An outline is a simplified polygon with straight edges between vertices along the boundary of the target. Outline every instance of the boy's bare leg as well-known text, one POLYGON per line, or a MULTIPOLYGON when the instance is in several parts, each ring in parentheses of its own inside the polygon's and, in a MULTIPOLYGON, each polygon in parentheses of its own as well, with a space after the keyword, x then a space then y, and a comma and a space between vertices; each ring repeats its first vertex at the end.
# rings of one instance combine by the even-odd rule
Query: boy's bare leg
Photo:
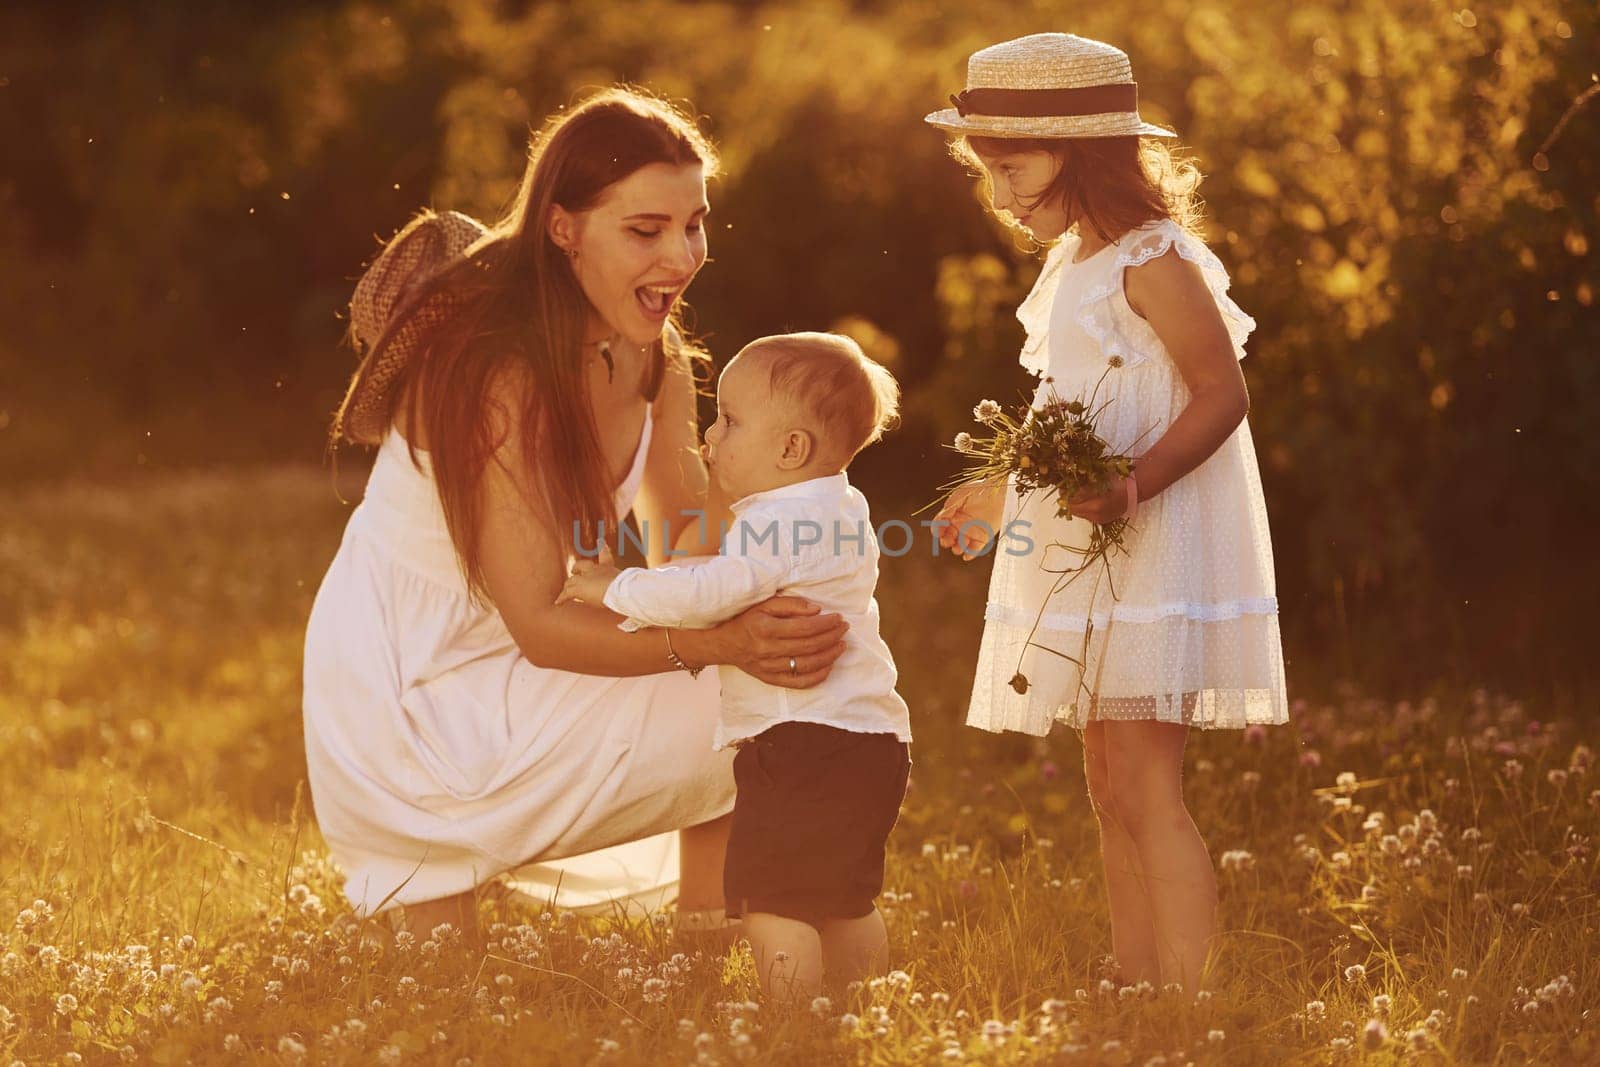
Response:
POLYGON ((743 915, 745 934, 749 941, 763 991, 769 998, 797 1000, 816 996, 822 987, 823 960, 821 939, 816 929, 803 921, 767 913, 752 912, 743 915))
POLYGON ((888 966, 888 938, 882 915, 874 908, 867 916, 850 919, 826 919, 820 925, 820 939, 826 973, 830 984, 842 987, 852 981, 863 980, 886 973, 888 966))

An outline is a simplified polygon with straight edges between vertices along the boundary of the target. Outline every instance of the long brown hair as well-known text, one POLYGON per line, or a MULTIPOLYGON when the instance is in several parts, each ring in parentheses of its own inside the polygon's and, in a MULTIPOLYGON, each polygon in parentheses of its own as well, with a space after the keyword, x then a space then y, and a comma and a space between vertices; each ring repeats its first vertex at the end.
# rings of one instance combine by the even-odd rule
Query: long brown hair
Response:
MULTIPOLYGON (((523 466, 535 481, 520 487, 530 505, 547 511, 564 541, 568 530, 614 529, 617 521, 607 466, 590 405, 584 398, 583 345, 588 303, 567 257, 548 236, 546 225, 555 204, 575 213, 591 209, 609 187, 649 164, 702 165, 708 178, 717 171, 716 151, 690 118, 669 104, 634 88, 607 89, 552 117, 530 142, 528 161, 517 197, 483 243, 433 284, 449 287, 460 308, 427 336, 388 398, 391 423, 404 402, 412 426, 422 426, 441 503, 469 594, 481 603, 489 600, 479 552, 483 473, 502 440, 493 439, 492 426, 520 426, 523 466), (490 413, 495 394, 513 396, 514 410, 490 413)), ((664 378, 666 360, 706 359, 684 341, 675 315, 654 346, 644 394, 653 401, 664 378)))
POLYGON ((1201 176, 1192 158, 1176 154, 1156 138, 1129 136, 1089 138, 997 138, 972 135, 955 139, 951 146, 952 155, 980 175, 986 200, 992 205, 992 190, 981 158, 1026 151, 1045 151, 1054 154, 1062 165, 1051 185, 1039 196, 1037 203, 1060 199, 1072 224, 1091 227, 1109 242, 1149 222, 1167 218, 1198 237, 1203 215, 1197 189, 1201 176))

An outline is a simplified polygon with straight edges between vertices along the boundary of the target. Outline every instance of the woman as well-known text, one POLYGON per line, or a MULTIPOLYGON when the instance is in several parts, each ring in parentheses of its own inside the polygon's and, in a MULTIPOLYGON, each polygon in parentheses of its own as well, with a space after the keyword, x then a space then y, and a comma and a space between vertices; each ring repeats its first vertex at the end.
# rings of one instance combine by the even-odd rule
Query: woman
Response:
POLYGON ((305 643, 304 715, 310 781, 317 818, 360 915, 403 905, 403 924, 423 934, 442 921, 475 933, 474 888, 524 862, 558 859, 681 829, 680 911, 713 916, 721 904, 721 860, 734 790, 728 755, 711 751, 719 685, 700 668, 726 662, 774 684, 803 688, 823 680, 842 649, 843 621, 797 599, 776 597, 711 630, 621 632, 613 612, 581 604, 554 605, 579 535, 632 510, 649 537, 652 564, 681 539, 700 546, 699 508, 716 521, 726 502, 707 499, 707 477, 697 446, 694 358, 672 324, 678 300, 705 260, 705 181, 717 165, 712 148, 688 119, 663 103, 629 90, 610 89, 555 117, 535 139, 515 207, 488 230, 462 215, 424 213, 391 242, 356 289, 351 332, 370 345, 334 423, 333 438, 382 444, 370 480, 315 600, 305 643))

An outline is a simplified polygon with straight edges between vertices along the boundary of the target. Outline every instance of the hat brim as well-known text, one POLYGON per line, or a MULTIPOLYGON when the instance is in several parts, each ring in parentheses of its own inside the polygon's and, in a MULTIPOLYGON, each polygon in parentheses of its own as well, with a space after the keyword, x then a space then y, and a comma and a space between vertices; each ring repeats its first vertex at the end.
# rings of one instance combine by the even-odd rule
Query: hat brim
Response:
POLYGON ((947 132, 1001 138, 1057 138, 1061 139, 1127 136, 1177 137, 1176 132, 1144 121, 1136 113, 1118 112, 1098 115, 1029 117, 974 115, 963 116, 954 107, 928 114, 924 121, 947 132))

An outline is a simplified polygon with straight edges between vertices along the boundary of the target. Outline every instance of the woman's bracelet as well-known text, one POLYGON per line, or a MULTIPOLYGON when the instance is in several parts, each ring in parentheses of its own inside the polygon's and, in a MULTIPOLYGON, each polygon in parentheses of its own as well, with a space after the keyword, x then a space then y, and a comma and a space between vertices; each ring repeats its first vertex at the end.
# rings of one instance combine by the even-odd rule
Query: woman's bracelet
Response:
POLYGON ((1127 496, 1127 503, 1125 513, 1123 517, 1126 521, 1132 522, 1138 513, 1139 504, 1138 489, 1135 474, 1131 471, 1125 480, 1127 496))
POLYGON ((664 628, 663 632, 666 636, 667 652, 667 658, 675 669, 687 671, 692 678, 697 678, 705 666, 692 667, 682 660, 674 650, 671 637, 671 628, 664 628))

